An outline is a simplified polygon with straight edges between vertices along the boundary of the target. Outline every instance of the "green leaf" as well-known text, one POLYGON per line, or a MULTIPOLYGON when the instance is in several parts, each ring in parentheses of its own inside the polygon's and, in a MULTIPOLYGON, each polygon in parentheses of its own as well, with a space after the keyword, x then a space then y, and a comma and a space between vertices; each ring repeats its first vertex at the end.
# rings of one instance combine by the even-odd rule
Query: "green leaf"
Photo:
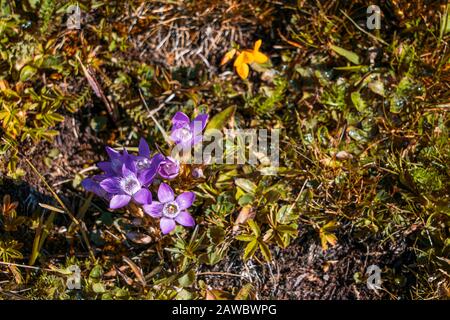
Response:
POLYGON ((268 262, 272 260, 272 258, 271 253, 269 248, 265 243, 260 241, 259 243, 259 247, 264 257, 268 262))
POLYGON ((206 128, 205 133, 207 136, 207 131, 210 130, 222 130, 233 117, 236 110, 236 106, 231 106, 222 111, 214 116, 209 122, 206 128))
POLYGON ((244 254, 243 259, 246 260, 254 255, 258 247, 258 243, 257 239, 254 239, 254 240, 248 243, 244 251, 244 254))
POLYGON ((450 3, 446 8, 444 13, 441 18, 440 37, 440 38, 450 32, 450 17, 449 13, 450 9, 450 3))
POLYGON ((23 67, 20 73, 20 81, 24 82, 29 80, 36 74, 37 70, 37 69, 31 66, 27 66, 23 67))
POLYGON ((356 91, 351 93, 351 99, 355 107, 359 112, 363 112, 367 107, 367 105, 363 99, 362 98, 360 92, 356 91))
POLYGON ((244 285, 239 291, 237 295, 236 295, 234 299, 237 300, 245 300, 249 299, 250 294, 253 288, 253 286, 251 283, 247 283, 249 284, 244 285))
POLYGON ((257 187, 252 181, 248 180, 249 179, 237 178, 239 179, 235 179, 235 184, 241 188, 248 193, 254 194, 257 187))
POLYGON ((250 219, 249 221, 248 219, 248 224, 252 230, 253 233, 258 237, 260 236, 261 232, 259 227, 256 222, 252 219, 250 219))
POLYGON ((246 205, 253 203, 253 202, 255 199, 255 197, 251 194, 246 194, 242 196, 241 196, 238 201, 238 204, 243 207, 246 205))
POLYGON ((175 298, 178 300, 192 300, 193 298, 193 294, 190 292, 184 289, 183 289, 179 292, 178 292, 175 298))
POLYGON ((351 51, 345 49, 338 46, 332 45, 330 45, 330 47, 333 51, 339 55, 344 57, 351 62, 355 64, 360 64, 360 60, 359 56, 355 53, 351 51))
POLYGON ((178 279, 178 283, 179 283, 181 287, 187 287, 194 283, 196 277, 195 273, 193 269, 192 269, 178 279))
POLYGON ((92 290, 96 293, 102 293, 106 292, 106 291, 102 283, 93 283, 92 286, 92 290))
POLYGON ((298 218, 298 216, 291 207, 291 205, 284 205, 277 211, 276 218, 277 222, 284 224, 286 224, 298 218))
POLYGON ((255 238, 253 235, 241 234, 243 235, 239 235, 235 237, 235 239, 241 241, 250 242, 256 239, 255 238))
POLYGON ((297 229, 292 226, 288 225, 281 225, 277 227, 277 231, 294 236, 298 233, 297 229))
POLYGON ((99 265, 97 265, 93 267, 93 268, 90 272, 89 277, 95 279, 99 279, 103 274, 103 270, 101 266, 99 265))
POLYGON ((379 95, 384 97, 385 95, 384 85, 382 81, 378 80, 374 80, 376 81, 373 81, 368 84, 368 88, 373 92, 379 95))

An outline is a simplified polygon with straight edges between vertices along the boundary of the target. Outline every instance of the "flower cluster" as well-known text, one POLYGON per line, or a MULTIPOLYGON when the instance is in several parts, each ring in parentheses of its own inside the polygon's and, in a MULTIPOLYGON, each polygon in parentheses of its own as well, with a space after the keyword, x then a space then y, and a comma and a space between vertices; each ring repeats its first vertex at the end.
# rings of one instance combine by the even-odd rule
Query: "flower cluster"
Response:
MULTIPOLYGON (((141 205, 145 213, 154 218, 160 219, 160 227, 163 234, 168 234, 176 227, 176 223, 186 227, 195 227, 195 221, 187 210, 194 202, 196 195, 192 192, 184 192, 176 197, 173 190, 167 183, 161 182, 157 193, 158 201, 154 201, 150 190, 151 186, 162 180, 173 180, 180 174, 180 164, 177 159, 157 153, 152 156, 149 146, 145 140, 141 138, 137 155, 130 154, 124 147, 122 153, 106 146, 106 151, 109 157, 109 161, 99 162, 97 166, 103 173, 83 180, 82 185, 87 191, 92 192, 108 201, 110 209, 117 209, 125 207, 131 202, 141 205)), ((184 149, 192 147, 202 140, 201 131, 205 128, 208 116, 202 113, 191 122, 188 116, 181 112, 177 112, 172 120, 172 127, 171 138, 176 146, 180 146, 184 149)))

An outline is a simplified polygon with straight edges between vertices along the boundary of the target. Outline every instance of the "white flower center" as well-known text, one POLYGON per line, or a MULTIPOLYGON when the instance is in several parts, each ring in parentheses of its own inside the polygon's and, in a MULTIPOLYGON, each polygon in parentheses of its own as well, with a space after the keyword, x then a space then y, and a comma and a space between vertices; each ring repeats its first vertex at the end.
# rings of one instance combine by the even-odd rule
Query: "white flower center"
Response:
POLYGON ((191 130, 187 127, 183 127, 179 132, 179 136, 182 141, 186 141, 192 138, 192 134, 191 130))
POLYGON ((141 189, 141 186, 138 180, 134 176, 130 175, 130 176, 125 177, 120 180, 120 185, 122 190, 129 195, 133 195, 141 189))
POLYGON ((138 160, 137 159, 136 166, 138 170, 146 169, 150 167, 151 161, 147 158, 142 158, 138 160))
POLYGON ((163 215, 169 218, 175 218, 179 213, 179 208, 176 202, 173 201, 165 204, 164 203, 163 211, 163 215))

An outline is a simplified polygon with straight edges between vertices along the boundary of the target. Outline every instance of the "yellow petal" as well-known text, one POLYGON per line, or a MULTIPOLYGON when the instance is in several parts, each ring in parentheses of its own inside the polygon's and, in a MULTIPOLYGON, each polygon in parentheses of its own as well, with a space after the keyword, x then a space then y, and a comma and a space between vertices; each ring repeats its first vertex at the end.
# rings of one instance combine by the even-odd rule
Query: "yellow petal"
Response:
POLYGON ((249 65, 244 63, 237 66, 236 65, 236 70, 238 74, 242 79, 246 79, 248 77, 249 71, 249 65))
POLYGON ((257 52, 258 52, 261 46, 262 42, 262 40, 260 39, 256 41, 254 47, 254 51, 257 52))
POLYGON ((253 56, 251 52, 249 51, 244 51, 239 54, 234 63, 234 66, 237 67, 243 64, 247 64, 253 62, 253 56))
POLYGON ((228 51, 223 58, 220 65, 222 66, 223 65, 230 61, 234 56, 236 53, 236 49, 231 49, 233 50, 228 51))
POLYGON ((246 50, 243 52, 244 56, 244 63, 245 63, 249 64, 254 62, 255 58, 254 60, 254 52, 250 50, 246 50))
POLYGON ((244 55, 242 51, 237 57, 234 63, 234 66, 237 67, 243 64, 244 62, 244 55))
POLYGON ((254 62, 259 63, 257 64, 262 64, 268 61, 269 58, 264 54, 260 52, 254 52, 253 54, 253 58, 254 62))

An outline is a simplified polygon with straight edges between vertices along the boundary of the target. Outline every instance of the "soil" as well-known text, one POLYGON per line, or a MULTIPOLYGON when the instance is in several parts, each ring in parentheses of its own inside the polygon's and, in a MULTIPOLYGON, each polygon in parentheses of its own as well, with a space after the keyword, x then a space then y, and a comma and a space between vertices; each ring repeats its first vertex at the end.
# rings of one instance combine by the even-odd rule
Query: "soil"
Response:
MULTIPOLYGON (((350 300, 385 299, 395 291, 397 297, 404 298, 401 292, 407 292, 406 288, 414 285, 412 275, 397 288, 390 288, 384 292, 368 289, 366 270, 371 265, 379 266, 383 275, 385 270, 398 270, 407 266, 413 268, 414 255, 410 251, 405 251, 406 245, 394 249, 388 245, 381 245, 379 240, 359 242, 342 234, 338 245, 325 251, 321 248, 319 240, 313 232, 306 232, 287 248, 282 250, 272 251, 273 263, 260 265, 250 262, 244 264, 237 254, 231 253, 220 263, 212 268, 204 268, 205 280, 211 288, 223 288, 230 291, 234 288, 240 288, 248 283, 252 283, 256 290, 258 299, 309 300, 350 300), (360 280, 356 280, 358 273, 360 280)), ((393 277, 389 271, 386 276, 393 277)))

